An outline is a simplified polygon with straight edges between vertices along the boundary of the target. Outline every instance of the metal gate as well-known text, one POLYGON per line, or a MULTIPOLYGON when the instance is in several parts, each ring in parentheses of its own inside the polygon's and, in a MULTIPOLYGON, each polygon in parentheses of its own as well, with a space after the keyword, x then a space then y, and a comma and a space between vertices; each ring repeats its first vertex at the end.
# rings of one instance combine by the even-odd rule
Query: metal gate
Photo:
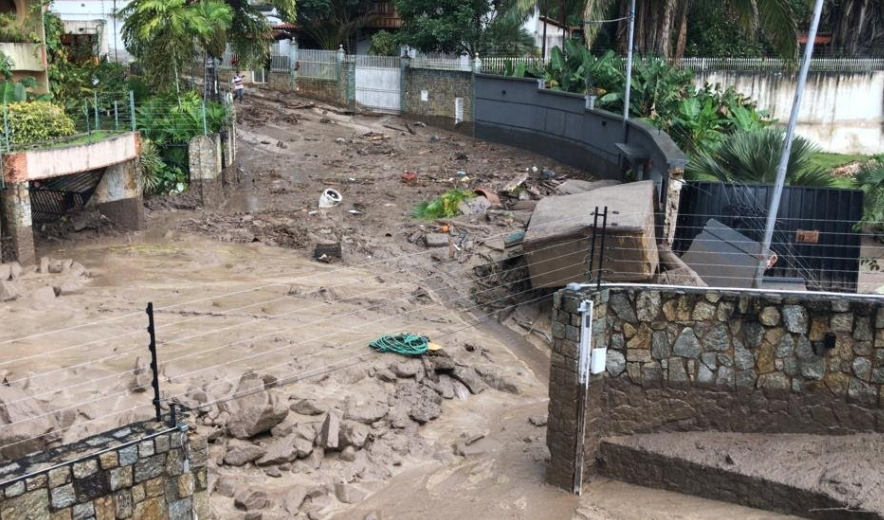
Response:
POLYGON ((355 85, 357 105, 375 110, 399 113, 401 108, 400 102, 401 98, 400 93, 401 84, 400 69, 400 58, 396 57, 362 56, 355 56, 355 85))

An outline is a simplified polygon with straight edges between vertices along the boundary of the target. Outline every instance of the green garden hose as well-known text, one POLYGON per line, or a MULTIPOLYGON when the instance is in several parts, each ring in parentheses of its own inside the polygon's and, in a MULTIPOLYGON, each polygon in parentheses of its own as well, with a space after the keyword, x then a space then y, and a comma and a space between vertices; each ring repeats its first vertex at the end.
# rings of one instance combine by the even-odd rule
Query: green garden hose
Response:
POLYGON ((407 356, 416 356, 421 355, 427 352, 429 347, 429 339, 424 336, 402 333, 404 334, 386 335, 373 341, 368 345, 379 352, 391 352, 407 356))

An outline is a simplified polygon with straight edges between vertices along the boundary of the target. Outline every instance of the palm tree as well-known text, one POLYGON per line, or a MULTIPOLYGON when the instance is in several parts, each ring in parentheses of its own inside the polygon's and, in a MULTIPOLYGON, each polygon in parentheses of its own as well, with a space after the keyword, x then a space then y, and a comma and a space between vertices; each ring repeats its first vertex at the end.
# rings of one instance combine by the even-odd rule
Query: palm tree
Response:
MULTIPOLYGON (((713 151, 699 153, 693 156, 686 171, 688 178, 713 178, 726 182, 755 183, 771 184, 775 182, 779 162, 785 141, 785 133, 783 129, 766 128, 759 130, 736 133, 726 137, 713 151)), ((800 136, 796 136, 793 142, 787 168, 786 181, 789 185, 830 187, 836 185, 836 180, 829 172, 813 163, 812 156, 822 150, 818 146, 800 136)))
POLYGON ((123 38, 128 50, 139 59, 151 86, 163 90, 173 79, 176 93, 180 94, 179 70, 196 57, 198 52, 216 52, 226 46, 226 33, 232 22, 232 13, 229 7, 217 0, 201 0, 191 5, 184 0, 133 0, 121 11, 125 19, 122 31, 123 38))
POLYGON ((196 35, 199 46, 203 56, 204 84, 204 100, 208 101, 210 97, 218 96, 215 60, 222 57, 227 45, 228 35, 233 19, 233 11, 224 3, 214 0, 203 0, 194 5, 196 16, 194 15, 192 28, 196 35), (207 67, 209 58, 212 60, 212 67, 207 67))

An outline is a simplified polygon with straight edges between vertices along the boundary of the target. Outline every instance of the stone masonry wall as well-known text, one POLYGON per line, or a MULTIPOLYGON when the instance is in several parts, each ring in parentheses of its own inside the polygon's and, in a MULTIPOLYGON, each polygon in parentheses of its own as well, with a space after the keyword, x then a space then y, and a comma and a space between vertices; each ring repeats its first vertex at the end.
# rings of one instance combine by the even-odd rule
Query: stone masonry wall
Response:
POLYGON ((832 434, 884 431, 884 300, 858 297, 815 295, 785 295, 694 290, 654 290, 610 289, 599 293, 563 291, 556 295, 552 330, 554 341, 551 364, 548 442, 552 456, 547 479, 558 486, 574 477, 570 466, 576 447, 576 368, 579 340, 579 302, 588 297, 595 302, 592 347, 607 346, 606 374, 590 384, 590 395, 600 394, 599 406, 588 406, 586 431, 587 467, 592 470, 592 450, 600 437, 669 431, 715 431, 832 434))
POLYGON ((462 131, 470 133, 472 128, 472 115, 473 76, 471 72, 460 71, 407 68, 404 75, 402 98, 403 116, 424 121, 443 128, 455 129, 455 98, 462 98, 464 105, 464 122, 456 128, 462 131), (427 91, 427 101, 422 100, 422 91, 427 91))
POLYGON ((209 518, 207 482, 207 440, 191 433, 182 446, 182 434, 176 431, 140 441, 157 430, 157 423, 141 423, 115 430, 77 443, 45 451, 0 467, 0 520, 192 520, 209 518), (28 479, 13 481, 17 476, 49 469, 28 479), (86 457, 83 461, 64 463, 86 457), (185 458, 190 468, 185 469, 185 458))

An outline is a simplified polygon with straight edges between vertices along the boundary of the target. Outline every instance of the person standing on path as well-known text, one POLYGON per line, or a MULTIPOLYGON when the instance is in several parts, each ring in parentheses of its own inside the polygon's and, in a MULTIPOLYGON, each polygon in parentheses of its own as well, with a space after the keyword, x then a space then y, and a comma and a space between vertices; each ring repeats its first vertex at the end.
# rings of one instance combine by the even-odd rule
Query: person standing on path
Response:
POLYGON ((234 88, 234 97, 235 101, 242 102, 243 98, 244 90, 244 78, 238 70, 233 77, 232 81, 234 88))

